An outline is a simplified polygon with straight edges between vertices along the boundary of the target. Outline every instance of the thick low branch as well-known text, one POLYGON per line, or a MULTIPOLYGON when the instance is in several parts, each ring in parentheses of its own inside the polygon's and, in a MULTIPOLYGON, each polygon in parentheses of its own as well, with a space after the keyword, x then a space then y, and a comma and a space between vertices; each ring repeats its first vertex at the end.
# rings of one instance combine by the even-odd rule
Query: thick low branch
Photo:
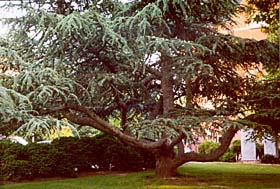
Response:
POLYGON ((149 141, 145 140, 141 140, 134 137, 126 134, 122 132, 118 129, 109 123, 105 121, 98 116, 87 108, 83 106, 78 105, 66 104, 66 105, 59 107, 55 108, 56 111, 75 110, 73 111, 79 112, 87 116, 76 115, 75 113, 64 113, 65 117, 71 121, 78 124, 84 126, 82 125, 90 126, 99 130, 105 133, 116 137, 128 144, 135 147, 144 149, 149 150, 153 150, 160 147, 166 143, 166 139, 164 139, 154 142, 149 141))
POLYGON ((194 152, 189 152, 175 159, 174 163, 177 167, 189 161, 195 161, 204 162, 213 161, 217 160, 220 156, 224 154, 228 148, 230 144, 232 139, 236 133, 239 129, 232 126, 230 127, 229 127, 223 136, 220 142, 221 144, 218 148, 212 151, 211 153, 207 154, 202 154, 194 152))

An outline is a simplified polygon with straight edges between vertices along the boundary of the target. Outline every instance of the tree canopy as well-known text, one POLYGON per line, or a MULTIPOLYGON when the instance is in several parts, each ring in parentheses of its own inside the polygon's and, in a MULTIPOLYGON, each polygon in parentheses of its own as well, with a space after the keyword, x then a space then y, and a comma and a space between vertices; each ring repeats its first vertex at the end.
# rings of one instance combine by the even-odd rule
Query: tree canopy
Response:
MULTIPOLYGON (((252 125, 258 135, 263 136, 264 131, 276 137, 280 134, 280 128, 278 124, 280 120, 279 87, 280 85, 280 70, 269 70, 268 68, 266 76, 265 76, 251 88, 245 98, 247 103, 246 106, 251 110, 251 114, 245 118, 250 121, 246 124, 252 125)), ((280 27, 279 20, 279 1, 267 0, 248 0, 247 3, 246 9, 245 9, 248 16, 248 22, 256 22, 262 24, 263 29, 268 35, 268 39, 276 43, 279 42, 280 27)), ((278 66, 280 63, 278 61, 278 66)), ((278 51, 279 54, 279 48, 278 51)))
POLYGON ((242 10, 236 0, 199 0, 193 1, 163 0, 145 0, 126 3, 112 0, 100 1, 35 1, 22 5, 27 13, 18 19, 6 19, 11 27, 8 37, 0 41, 1 72, 0 79, 0 132, 9 131, 23 132, 27 136, 33 133, 48 133, 50 129, 59 130, 63 124, 75 130, 75 126, 90 126, 103 132, 117 137, 129 145, 150 150, 155 154, 157 161, 156 175, 161 176, 171 176, 176 174, 176 168, 188 160, 209 161, 217 159, 225 152, 233 136, 239 128, 238 115, 243 112, 244 94, 256 81, 254 74, 240 74, 240 70, 250 70, 260 63, 270 70, 277 70, 279 59, 277 45, 265 40, 259 41, 245 39, 219 33, 216 29, 233 23, 230 18, 242 10), (217 132, 222 135, 220 147, 209 154, 200 154, 193 152, 175 155, 172 148, 184 139, 192 143, 200 136, 207 135, 206 131, 217 132))
POLYGON ((268 34, 268 39, 273 40, 271 41, 279 42, 280 27, 279 20, 279 8, 280 8, 278 0, 247 0, 247 3, 246 12, 248 16, 248 22, 255 21, 255 22, 263 24, 263 27, 268 34))

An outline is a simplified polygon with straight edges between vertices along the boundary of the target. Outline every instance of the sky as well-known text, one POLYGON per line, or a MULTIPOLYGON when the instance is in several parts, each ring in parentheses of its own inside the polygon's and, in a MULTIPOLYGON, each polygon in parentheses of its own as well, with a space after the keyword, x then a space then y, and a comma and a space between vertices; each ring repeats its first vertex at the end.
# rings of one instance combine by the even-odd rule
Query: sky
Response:
MULTIPOLYGON (((0 1, 0 19, 5 18, 14 18, 19 16, 22 15, 22 12, 14 8, 9 8, 9 9, 1 7, 4 5, 9 1, 1 0, 0 1)), ((1 20, 0 21, 0 36, 3 36, 6 32, 7 34, 8 27, 3 24, 1 20)), ((17 1, 12 1, 15 2, 17 1)))

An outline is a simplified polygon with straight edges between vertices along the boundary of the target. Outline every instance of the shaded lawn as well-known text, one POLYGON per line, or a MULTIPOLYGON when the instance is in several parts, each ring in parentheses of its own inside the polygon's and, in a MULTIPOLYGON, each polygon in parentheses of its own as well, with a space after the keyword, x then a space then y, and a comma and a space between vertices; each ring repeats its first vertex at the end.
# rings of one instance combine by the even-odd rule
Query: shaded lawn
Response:
POLYGON ((122 189, 144 188, 145 180, 145 176, 152 174, 144 171, 140 173, 118 174, 114 175, 110 174, 106 175, 99 175, 82 177, 78 178, 68 179, 56 180, 46 181, 34 182, 24 183, 12 184, 4 185, 0 187, 2 189, 103 189, 107 189, 124 188, 122 189))
POLYGON ((179 172, 186 175, 185 180, 191 182, 192 178, 196 182, 202 185, 209 185, 226 186, 236 188, 249 188, 247 189, 256 188, 280 188, 280 165, 261 165, 251 164, 229 163, 224 163, 216 162, 214 163, 196 163, 194 164, 190 163, 183 166, 179 168, 179 172))
POLYGON ((214 188, 242 188, 246 189, 259 188, 280 188, 280 166, 246 164, 230 163, 222 163, 217 162, 213 163, 189 163, 179 168, 179 173, 186 175, 178 178, 166 179, 160 179, 154 178, 154 174, 151 172, 144 172, 124 174, 108 175, 100 175, 76 178, 75 179, 53 180, 40 182, 36 182, 12 184, 1 186, 1 189, 117 189, 115 188, 126 189, 142 188, 153 189, 191 189, 214 188))

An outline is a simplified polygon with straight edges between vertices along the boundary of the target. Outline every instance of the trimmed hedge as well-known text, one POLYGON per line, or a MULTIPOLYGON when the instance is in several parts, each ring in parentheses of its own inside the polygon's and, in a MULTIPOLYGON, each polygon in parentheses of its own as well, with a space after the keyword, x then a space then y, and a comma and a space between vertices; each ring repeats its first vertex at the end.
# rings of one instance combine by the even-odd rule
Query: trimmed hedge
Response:
POLYGON ((31 179, 39 177, 51 177, 55 176, 74 177, 76 176, 77 172, 103 170, 133 171, 154 168, 155 166, 155 160, 153 154, 148 152, 130 147, 116 139, 116 138, 104 135, 99 135, 92 138, 89 137, 79 138, 68 137, 54 140, 51 144, 39 144, 33 143, 25 146, 4 140, 0 141, 0 180, 14 180, 31 179))

